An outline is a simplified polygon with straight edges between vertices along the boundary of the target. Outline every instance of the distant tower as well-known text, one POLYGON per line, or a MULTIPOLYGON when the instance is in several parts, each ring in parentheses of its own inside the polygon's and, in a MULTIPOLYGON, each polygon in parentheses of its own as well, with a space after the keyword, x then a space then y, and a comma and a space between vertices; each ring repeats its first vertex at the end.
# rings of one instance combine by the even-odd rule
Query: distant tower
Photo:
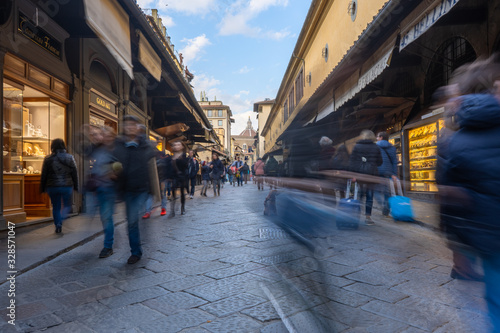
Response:
POLYGON ((252 121, 251 123, 250 115, 249 118, 247 122, 247 128, 245 129, 252 130, 253 130, 252 121))

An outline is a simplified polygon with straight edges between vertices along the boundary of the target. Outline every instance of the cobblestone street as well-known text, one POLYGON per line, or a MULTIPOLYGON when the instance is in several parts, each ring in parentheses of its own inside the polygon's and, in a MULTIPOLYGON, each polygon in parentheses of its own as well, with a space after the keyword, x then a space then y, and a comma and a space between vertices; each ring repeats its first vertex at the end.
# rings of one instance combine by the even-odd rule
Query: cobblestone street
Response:
MULTIPOLYGON (((16 326, 8 325, 5 310, 0 327, 1 332, 192 332, 287 332, 291 327, 296 332, 314 332, 315 328, 307 318, 311 313, 318 317, 322 316, 340 332, 487 332, 488 328, 482 283, 453 280, 449 277, 452 256, 443 239, 428 229, 412 224, 398 223, 374 213, 375 226, 361 226, 359 230, 343 230, 328 239, 320 264, 309 257, 280 229, 263 215, 263 202, 268 192, 257 191, 256 186, 231 187, 226 185, 219 198, 196 196, 186 204, 187 215, 167 219, 155 211, 151 219, 142 221, 143 257, 136 265, 126 265, 130 254, 125 224, 119 225, 115 233, 114 255, 105 259, 97 259, 104 240, 101 236, 19 276, 16 282, 16 326)), ((7 295, 8 285, 0 286, 2 295, 7 295)), ((43 246, 45 240, 41 239, 34 247, 43 246)), ((96 217, 91 223, 101 223, 96 217)), ((8 305, 3 301, 3 310, 8 305)))

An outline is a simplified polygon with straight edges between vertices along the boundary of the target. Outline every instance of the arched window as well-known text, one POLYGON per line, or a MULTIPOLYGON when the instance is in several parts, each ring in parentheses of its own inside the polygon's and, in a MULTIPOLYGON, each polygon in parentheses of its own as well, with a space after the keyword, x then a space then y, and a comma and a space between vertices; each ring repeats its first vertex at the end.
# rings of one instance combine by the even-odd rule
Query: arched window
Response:
POLYGON ((424 99, 425 104, 429 104, 436 89, 440 87, 448 84, 454 71, 461 66, 467 63, 473 62, 477 57, 472 45, 465 39, 460 37, 455 37, 443 43, 434 56, 428 71, 425 84, 424 99))
POLYGON ((116 94, 115 84, 114 80, 109 73, 107 68, 98 60, 94 60, 91 64, 90 69, 90 73, 91 78, 104 88, 116 94))

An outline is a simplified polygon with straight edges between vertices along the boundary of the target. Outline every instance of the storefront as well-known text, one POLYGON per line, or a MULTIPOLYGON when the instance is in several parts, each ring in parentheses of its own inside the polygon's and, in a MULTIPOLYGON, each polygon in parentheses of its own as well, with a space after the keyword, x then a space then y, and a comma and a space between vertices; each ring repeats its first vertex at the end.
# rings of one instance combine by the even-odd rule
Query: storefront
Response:
POLYGON ((422 116, 422 120, 406 127, 404 132, 406 139, 408 156, 409 180, 410 185, 408 189, 416 195, 420 193, 436 193, 438 190, 436 182, 437 152, 437 144, 440 132, 444 126, 444 122, 438 112, 437 116, 435 112, 422 116))
POLYGON ((3 201, 3 214, 6 219, 12 222, 23 222, 43 217, 51 217, 51 207, 48 195, 40 193, 40 183, 42 166, 45 156, 50 154, 50 141, 56 138, 62 138, 66 143, 67 135, 66 120, 69 101, 69 86, 65 83, 50 75, 29 63, 11 54, 6 54, 4 59, 3 92, 3 201))
POLYGON ((118 103, 114 99, 106 96, 102 93, 91 88, 89 96, 90 98, 89 107, 90 111, 89 122, 90 125, 99 126, 107 126, 113 128, 116 133, 118 129, 118 117, 116 104, 118 103))

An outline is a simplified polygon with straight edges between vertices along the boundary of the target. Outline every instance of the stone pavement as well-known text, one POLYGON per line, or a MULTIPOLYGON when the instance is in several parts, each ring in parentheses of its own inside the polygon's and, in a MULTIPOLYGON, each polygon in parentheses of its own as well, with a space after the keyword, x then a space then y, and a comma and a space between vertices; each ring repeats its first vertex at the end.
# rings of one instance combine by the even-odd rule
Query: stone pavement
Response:
MULTIPOLYGON (((262 214, 263 201, 268 192, 257 191, 256 186, 249 184, 243 187, 225 187, 220 197, 187 199, 187 214, 170 219, 157 216, 143 222, 141 227, 144 256, 137 265, 126 265, 129 250, 125 224, 119 225, 115 233, 115 253, 107 259, 97 259, 103 240, 102 235, 16 278, 16 326, 8 325, 5 309, 0 318, 0 332, 232 332, 285 332, 293 326, 295 332, 317 332, 314 320, 327 323, 339 332, 488 332, 482 283, 453 280, 449 278, 451 255, 442 238, 428 229, 412 224, 394 222, 374 213, 375 226, 361 226, 359 230, 342 230, 324 239, 323 251, 314 257, 262 214)), ((6 309, 8 284, 0 286, 1 308, 6 309)))

